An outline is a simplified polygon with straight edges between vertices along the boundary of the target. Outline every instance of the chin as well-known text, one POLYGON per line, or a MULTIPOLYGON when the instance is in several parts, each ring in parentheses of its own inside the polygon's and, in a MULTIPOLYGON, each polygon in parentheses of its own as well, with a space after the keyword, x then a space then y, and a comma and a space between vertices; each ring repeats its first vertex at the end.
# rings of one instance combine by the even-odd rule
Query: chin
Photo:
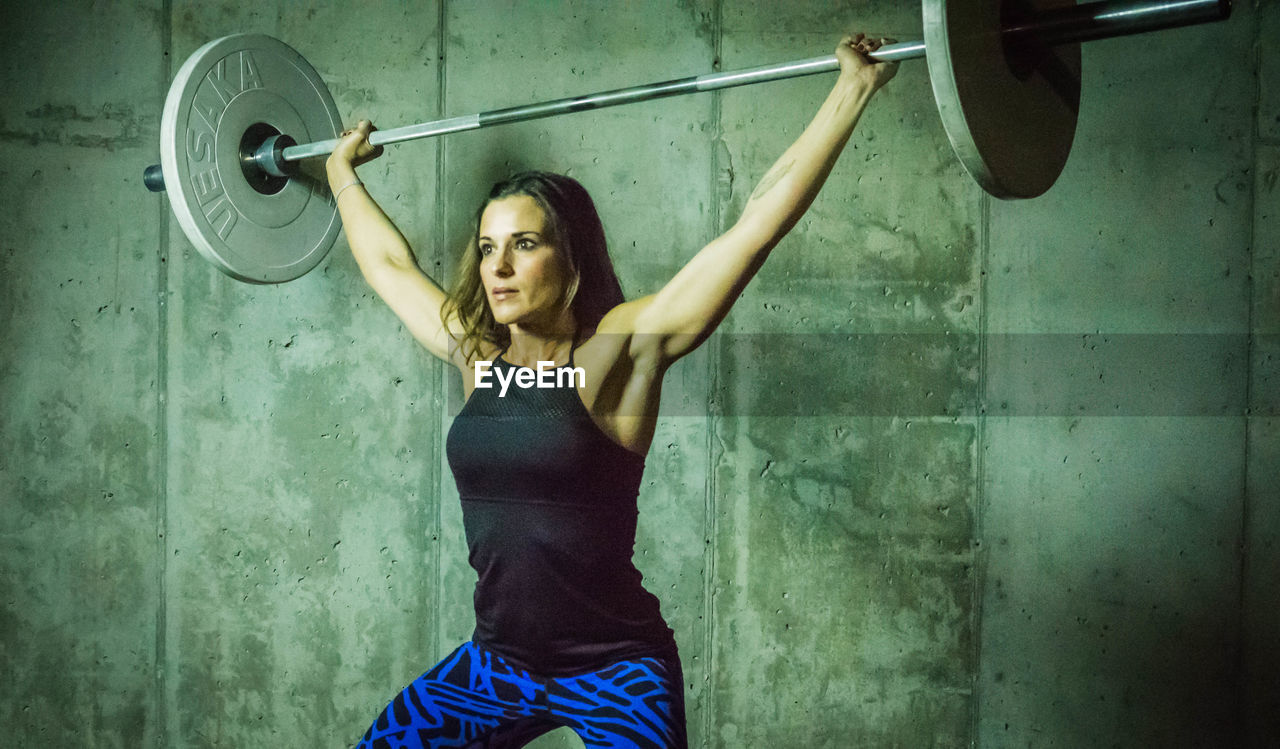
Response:
POLYGON ((510 310, 500 308, 495 309, 491 304, 489 308, 491 315, 495 321, 500 324, 509 324, 515 316, 510 310))

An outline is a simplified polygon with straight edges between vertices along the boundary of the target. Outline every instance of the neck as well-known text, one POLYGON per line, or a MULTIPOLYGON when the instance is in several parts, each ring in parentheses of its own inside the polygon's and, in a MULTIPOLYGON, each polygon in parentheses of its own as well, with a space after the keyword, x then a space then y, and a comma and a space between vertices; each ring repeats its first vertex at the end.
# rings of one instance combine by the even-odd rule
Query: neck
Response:
POLYGON ((550 361, 562 366, 567 363, 575 340, 576 326, 571 314, 566 312, 556 324, 546 329, 533 328, 515 323, 509 325, 510 344, 503 358, 511 364, 534 368, 538 361, 550 361))

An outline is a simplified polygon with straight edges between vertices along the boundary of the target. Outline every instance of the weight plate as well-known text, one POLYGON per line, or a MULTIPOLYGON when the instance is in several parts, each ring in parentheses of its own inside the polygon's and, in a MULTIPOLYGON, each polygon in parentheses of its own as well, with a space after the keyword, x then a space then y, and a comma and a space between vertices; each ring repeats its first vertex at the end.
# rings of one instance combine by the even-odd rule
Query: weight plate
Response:
POLYGON ((1046 47, 1007 44, 1002 30, 1012 19, 1002 19, 1002 13, 1014 9, 1025 18, 1048 9, 1076 4, 1073 0, 923 0, 923 23, 930 79, 943 123, 954 150, 968 172, 986 191, 999 198, 1034 198, 1053 185, 1065 164, 1073 141, 1079 107, 1080 73, 1080 44, 1072 43, 1046 47))
POLYGON ((342 128, 338 110, 318 73, 298 52, 271 36, 242 34, 219 38, 199 48, 180 68, 167 95, 161 122, 161 163, 170 203, 184 233, 203 256, 228 275, 251 283, 279 283, 297 278, 317 266, 335 242, 341 228, 336 206, 324 181, 301 177, 272 179, 242 167, 243 154, 276 132, 286 133, 300 143, 336 137, 342 128))

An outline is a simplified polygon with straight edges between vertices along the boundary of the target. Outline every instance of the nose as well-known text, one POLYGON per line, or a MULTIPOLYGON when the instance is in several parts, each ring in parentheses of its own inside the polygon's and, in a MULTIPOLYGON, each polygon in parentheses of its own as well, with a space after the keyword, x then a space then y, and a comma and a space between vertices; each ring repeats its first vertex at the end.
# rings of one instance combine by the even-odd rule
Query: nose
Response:
POLYGON ((509 250, 505 249, 496 249, 489 255, 489 260, 491 271, 496 275, 500 277, 509 277, 513 272, 510 260, 509 250))

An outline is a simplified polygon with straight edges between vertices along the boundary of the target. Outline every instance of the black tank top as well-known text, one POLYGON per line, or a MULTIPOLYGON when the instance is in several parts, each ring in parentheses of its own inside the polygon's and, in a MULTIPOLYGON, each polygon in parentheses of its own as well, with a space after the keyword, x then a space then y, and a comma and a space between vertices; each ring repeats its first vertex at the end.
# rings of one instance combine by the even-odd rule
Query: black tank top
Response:
MULTIPOLYGON (((476 622, 473 640, 534 674, 562 676, 595 670, 615 661, 652 655, 669 656, 675 652, 674 635, 661 616, 658 599, 644 589, 641 575, 632 562, 636 530, 638 493, 645 459, 612 441, 594 423, 574 388, 519 388, 514 379, 502 397, 494 375, 491 389, 476 387, 448 431, 447 455, 460 495, 470 563, 479 575, 474 595, 476 622)), ((493 364, 494 372, 520 369, 499 356, 493 364)))

